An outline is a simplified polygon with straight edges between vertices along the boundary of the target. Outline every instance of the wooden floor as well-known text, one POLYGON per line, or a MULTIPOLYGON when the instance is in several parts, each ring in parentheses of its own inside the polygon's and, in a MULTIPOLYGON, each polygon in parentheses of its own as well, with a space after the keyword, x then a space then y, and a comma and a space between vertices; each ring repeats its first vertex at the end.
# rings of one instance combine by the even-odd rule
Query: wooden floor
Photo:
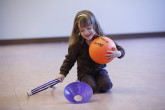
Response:
POLYGON ((0 46, 0 110, 71 110, 69 109, 76 110, 136 110, 165 110, 165 37, 157 37, 153 38, 146 38, 130 39, 116 40, 116 42, 123 46, 126 50, 126 55, 122 60, 116 59, 108 64, 107 69, 108 70, 114 85, 114 86, 110 92, 102 94, 94 94, 91 99, 88 103, 80 104, 73 104, 69 102, 65 98, 63 94, 64 88, 70 83, 76 81, 76 63, 70 72, 70 73, 66 78, 63 83, 57 85, 56 89, 48 89, 44 91, 32 96, 28 98, 26 93, 32 89, 54 79, 57 74, 59 73, 59 69, 63 61, 64 57, 67 52, 67 43, 25 44, 27 45, 8 45, 0 46))

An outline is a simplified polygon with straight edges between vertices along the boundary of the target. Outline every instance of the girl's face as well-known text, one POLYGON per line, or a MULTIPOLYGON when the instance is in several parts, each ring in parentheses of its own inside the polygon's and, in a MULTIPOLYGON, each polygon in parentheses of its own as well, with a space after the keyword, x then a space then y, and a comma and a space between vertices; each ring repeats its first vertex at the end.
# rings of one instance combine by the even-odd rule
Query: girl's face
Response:
POLYGON ((81 27, 79 24, 78 26, 79 30, 82 37, 89 41, 92 40, 92 39, 95 34, 95 32, 93 28, 93 25, 85 26, 87 27, 81 27))

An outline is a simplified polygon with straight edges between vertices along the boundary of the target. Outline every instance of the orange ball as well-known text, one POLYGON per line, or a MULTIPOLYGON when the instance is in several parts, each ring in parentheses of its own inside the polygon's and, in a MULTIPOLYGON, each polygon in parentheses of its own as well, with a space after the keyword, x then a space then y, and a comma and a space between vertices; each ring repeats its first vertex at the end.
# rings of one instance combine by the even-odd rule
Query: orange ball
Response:
POLYGON ((104 64, 108 63, 114 59, 107 59, 105 55, 107 54, 107 51, 113 51, 113 48, 116 48, 116 46, 114 42, 109 38, 104 36, 100 36, 100 37, 94 39, 91 43, 89 47, 89 54, 93 61, 94 61, 99 64, 104 64))

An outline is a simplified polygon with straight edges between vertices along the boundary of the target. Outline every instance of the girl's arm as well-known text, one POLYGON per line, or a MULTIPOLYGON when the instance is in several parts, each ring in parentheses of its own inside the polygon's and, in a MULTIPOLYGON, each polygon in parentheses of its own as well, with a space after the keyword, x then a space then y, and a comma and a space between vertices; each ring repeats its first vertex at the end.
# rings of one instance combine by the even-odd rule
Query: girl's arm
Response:
POLYGON ((74 65, 77 59, 79 52, 81 49, 78 48, 81 46, 77 45, 71 45, 73 46, 69 46, 68 51, 68 53, 65 57, 65 61, 64 59, 63 63, 60 68, 60 72, 56 77, 56 78, 60 78, 61 79, 61 83, 62 82, 69 72, 74 65))
POLYGON ((123 58, 125 54, 125 52, 124 48, 120 46, 116 43, 114 44, 116 44, 116 48, 111 49, 114 51, 107 51, 108 54, 106 54, 106 58, 110 59, 117 58, 123 58))
POLYGON ((115 43, 116 45, 117 50, 121 52, 121 55, 117 58, 123 58, 125 55, 125 51, 123 47, 118 45, 119 44, 115 43))

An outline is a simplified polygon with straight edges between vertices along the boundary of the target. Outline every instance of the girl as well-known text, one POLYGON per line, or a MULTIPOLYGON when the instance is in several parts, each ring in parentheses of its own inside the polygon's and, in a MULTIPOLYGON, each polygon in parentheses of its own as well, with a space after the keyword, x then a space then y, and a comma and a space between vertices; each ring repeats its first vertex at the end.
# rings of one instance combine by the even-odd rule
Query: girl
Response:
MULTIPOLYGON (((106 64, 98 64, 96 63, 90 58, 89 53, 89 46, 92 41, 93 40, 98 37, 100 36, 104 36, 103 32, 100 26, 93 13, 87 10, 82 11, 78 12, 74 20, 74 23, 72 32, 71 36, 69 40, 68 54, 66 55, 62 65, 60 69, 60 73, 55 77, 57 78, 61 78, 61 82, 63 82, 64 79, 67 75, 77 60, 77 72, 78 80, 82 82, 84 82, 88 84, 92 87, 94 93, 97 92, 105 92, 112 88, 113 85, 108 74, 108 73, 105 68, 106 66, 106 64)), ((109 51, 108 54, 106 54, 107 59, 116 58, 121 58, 123 57, 125 53, 124 49, 120 46, 116 44, 116 47, 118 47, 113 50, 115 51, 109 51)))

